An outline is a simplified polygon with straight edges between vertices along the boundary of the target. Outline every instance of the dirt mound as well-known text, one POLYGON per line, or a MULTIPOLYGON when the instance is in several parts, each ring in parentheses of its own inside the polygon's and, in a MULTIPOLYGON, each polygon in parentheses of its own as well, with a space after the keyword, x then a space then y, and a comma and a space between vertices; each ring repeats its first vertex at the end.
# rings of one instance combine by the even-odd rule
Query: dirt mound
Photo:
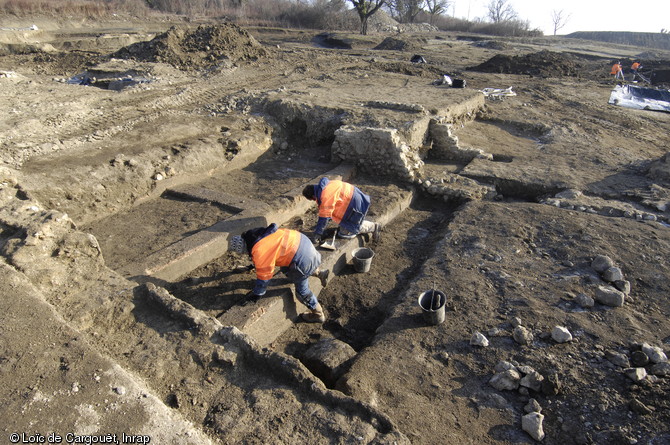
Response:
MULTIPOLYGON (((372 49, 379 50, 385 50, 408 51, 412 51, 420 49, 420 44, 410 41, 403 39, 399 39, 391 37, 386 37, 380 44, 372 49)), ((421 39, 420 42, 422 43, 426 43, 426 39, 421 39)))
POLYGON ((72 52, 44 53, 37 53, 34 57, 33 61, 35 64, 34 72, 42 74, 64 76, 70 76, 80 72, 104 60, 104 57, 97 54, 85 52, 74 51, 72 52))
POLYGON ((149 62, 163 62, 185 70, 194 70, 206 68, 219 64, 221 60, 237 61, 242 60, 254 60, 266 55, 266 51, 248 32, 233 24, 224 24, 212 26, 200 26, 193 31, 172 27, 166 32, 157 36, 149 42, 140 42, 123 48, 111 56, 117 58, 130 59, 149 62))
POLYGON ((505 42, 494 40, 487 40, 483 41, 479 41, 475 43, 475 45, 482 48, 486 48, 494 50, 505 50, 510 48, 510 45, 505 42))
POLYGON ((520 56, 497 55, 482 64, 472 67, 466 68, 469 70, 490 73, 523 74, 546 77, 569 76, 577 76, 582 67, 582 63, 575 61, 575 57, 559 53, 544 50, 539 52, 520 56))
POLYGON ((432 79, 440 78, 444 74, 440 67, 426 64, 409 62, 409 56, 407 62, 379 62, 373 67, 365 68, 371 71, 379 71, 402 74, 404 75, 422 77, 432 79))

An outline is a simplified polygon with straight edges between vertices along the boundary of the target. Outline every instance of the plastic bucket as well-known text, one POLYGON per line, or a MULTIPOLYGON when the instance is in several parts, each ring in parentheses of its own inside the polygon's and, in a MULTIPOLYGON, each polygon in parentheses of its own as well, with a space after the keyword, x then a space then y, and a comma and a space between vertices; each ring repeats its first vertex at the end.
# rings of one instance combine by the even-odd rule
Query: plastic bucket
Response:
POLYGON ((374 253, 371 249, 364 247, 355 249, 352 253, 353 259, 353 264, 356 272, 363 273, 368 272, 370 269, 373 256, 374 258, 374 253))
POLYGON ((446 296, 442 291, 432 289, 422 293, 418 298, 418 303, 422 310, 425 321, 433 325, 437 325, 441 323, 445 320, 445 312, 446 296))

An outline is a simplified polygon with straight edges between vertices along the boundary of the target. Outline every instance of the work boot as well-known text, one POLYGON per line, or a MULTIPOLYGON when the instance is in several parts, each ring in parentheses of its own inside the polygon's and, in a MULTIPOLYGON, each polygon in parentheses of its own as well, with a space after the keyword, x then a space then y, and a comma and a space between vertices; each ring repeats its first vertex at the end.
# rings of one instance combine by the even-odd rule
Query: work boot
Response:
POLYGON ((316 276, 320 281, 321 285, 325 288, 327 285, 327 281, 330 273, 328 269, 324 269, 326 270, 317 270, 316 276))
POLYGON ((310 323, 324 323, 326 318, 322 308, 320 304, 317 304, 315 308, 308 311, 300 314, 300 319, 305 322, 310 323))

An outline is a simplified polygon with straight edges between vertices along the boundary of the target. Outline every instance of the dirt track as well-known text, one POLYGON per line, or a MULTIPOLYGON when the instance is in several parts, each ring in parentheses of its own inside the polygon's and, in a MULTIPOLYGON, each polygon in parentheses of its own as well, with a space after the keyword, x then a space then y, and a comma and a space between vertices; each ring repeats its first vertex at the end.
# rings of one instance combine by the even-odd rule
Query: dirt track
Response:
MULTIPOLYGON (((670 114, 614 107, 607 103, 613 83, 608 74, 612 59, 633 60, 646 49, 555 38, 484 41, 442 32, 393 36, 407 43, 393 50, 383 33, 354 39, 353 49, 337 50, 315 46, 316 32, 228 27, 177 29, 148 44, 173 24, 124 22, 91 24, 74 32, 58 23, 39 22, 40 32, 2 31, 0 65, 3 109, 7 110, 0 122, 0 247, 2 251, 0 332, 1 442, 12 433, 146 434, 156 443, 457 443, 490 444, 534 443, 521 421, 532 398, 540 405, 546 444, 658 444, 670 442, 669 372, 661 353, 670 344, 670 231, 670 114), (409 192, 415 195, 411 205, 386 226, 367 275, 344 266, 318 295, 329 317, 323 326, 290 323, 268 344, 220 323, 227 311, 238 306, 254 275, 231 273, 240 260, 224 252, 173 277, 134 273, 184 241, 208 235, 242 210, 284 217, 287 225, 309 232, 315 220, 314 210, 291 198, 292 190, 337 167, 342 156, 357 167, 350 180, 373 196, 372 218, 380 218, 409 192), (355 159, 343 146, 350 128, 384 129, 409 148, 398 171, 391 150, 375 159, 374 145, 359 149, 355 159), (428 327, 417 304, 418 295, 435 287, 448 296, 445 323, 428 327), (308 357, 311 345, 334 337, 348 355, 336 369, 325 370, 308 357), (609 256, 624 276, 610 284, 591 265, 597 255, 609 256), (587 301, 613 285, 626 291, 622 307, 587 301), (504 390, 491 383, 501 366, 512 366, 519 377, 504 390), (483 102, 478 89, 511 87, 517 95, 483 102), (457 149, 441 147, 437 132, 449 123, 457 149), (463 90, 433 84, 445 74, 468 81, 463 90), (559 343, 551 337, 555 326, 567 327, 573 341, 559 343), (470 344, 476 331, 487 337, 489 346, 470 344), (89 86, 65 82, 84 72, 89 86), (519 342, 520 325, 534 338, 519 342), (428 64, 408 62, 418 52, 428 64), (206 190, 219 198, 192 198, 206 190)), ((657 51, 653 63, 668 64, 670 54, 657 51)), ((277 294, 287 288, 278 276, 277 294)))

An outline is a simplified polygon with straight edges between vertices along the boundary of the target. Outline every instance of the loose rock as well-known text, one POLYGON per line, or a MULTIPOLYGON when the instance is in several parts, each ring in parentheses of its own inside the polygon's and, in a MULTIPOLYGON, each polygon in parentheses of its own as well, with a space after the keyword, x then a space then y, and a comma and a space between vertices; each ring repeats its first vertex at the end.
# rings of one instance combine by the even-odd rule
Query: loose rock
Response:
POLYGON ((628 368, 624 369, 624 372, 626 376, 635 382, 637 382, 641 381, 645 379, 647 375, 646 369, 641 367, 636 367, 638 368, 628 368))
POLYGON ((514 329, 513 336, 514 340, 519 344, 523 345, 527 345, 532 343, 534 336, 529 330, 522 326, 518 326, 514 329))
POLYGON ((534 413, 532 412, 540 413, 541 411, 541 407, 539 403, 533 398, 531 398, 528 403, 524 406, 524 411, 527 413, 534 413))
POLYGON ((612 283, 616 281, 624 281, 624 276, 620 268, 616 267, 610 267, 602 273, 602 277, 604 281, 612 283))
POLYGON ((562 326, 556 326, 552 331, 552 339, 558 343, 563 343, 568 342, 572 340, 572 336, 568 329, 562 326))
POLYGON ((650 373, 656 376, 662 376, 660 377, 670 376, 670 362, 662 362, 664 363, 660 363, 653 365, 650 369, 650 373))
POLYGON ((613 307, 619 307, 623 306, 625 299, 624 293, 610 286, 598 286, 596 293, 596 301, 602 304, 613 307))
POLYGON ((546 376, 542 382, 542 387, 541 389, 543 394, 548 395, 556 395, 560 393, 561 389, 561 384, 557 374, 553 373, 555 374, 550 374, 546 376))
POLYGON ((634 351, 631 355, 631 362, 633 366, 638 367, 642 367, 646 366, 649 362, 649 357, 642 351, 634 351))
POLYGON ((470 345, 477 346, 485 347, 489 346, 489 342, 487 338, 481 333, 477 331, 472 336, 470 341, 470 345))
POLYGON ((594 307, 595 303, 594 299, 587 295, 582 293, 581 293, 575 298, 575 302, 580 305, 580 306, 585 308, 589 308, 594 307))
POLYGON ((496 373, 501 373, 508 370, 516 370, 516 366, 512 363, 507 361, 500 361, 495 367, 494 369, 496 373))
POLYGON ((638 414, 642 415, 646 415, 650 414, 654 411, 640 401, 635 399, 633 399, 630 403, 629 401, 629 406, 630 410, 638 414))
POLYGON ((501 373, 496 374, 490 379, 489 384, 498 390, 516 390, 519 386, 519 382, 521 378, 520 374, 515 370, 510 369, 501 373))
POLYGON ((603 255, 599 255, 594 258, 591 264, 591 266, 596 272, 601 273, 605 272, 609 268, 615 266, 614 261, 610 257, 603 255))
POLYGON ((630 367, 630 362, 627 356, 623 354, 613 351, 606 351, 605 356, 610 362, 619 367, 626 368, 630 367))
POLYGON ((537 392, 541 391, 542 387, 542 382, 544 378, 541 374, 536 371, 532 371, 526 375, 521 379, 519 384, 524 387, 531 389, 537 392))
POLYGON ((530 435, 534 440, 539 441, 543 440, 545 436, 543 429, 543 422, 544 416, 538 412, 533 412, 528 414, 527 414, 522 417, 522 429, 530 435))
POLYGON ((616 288, 621 291, 626 295, 629 295, 631 290, 631 284, 629 281, 625 280, 617 280, 613 282, 613 283, 616 288))
POLYGON ((644 353, 648 356, 650 362, 655 364, 665 362, 669 361, 668 360, 667 356, 661 348, 648 345, 648 344, 644 343, 641 348, 644 353))

